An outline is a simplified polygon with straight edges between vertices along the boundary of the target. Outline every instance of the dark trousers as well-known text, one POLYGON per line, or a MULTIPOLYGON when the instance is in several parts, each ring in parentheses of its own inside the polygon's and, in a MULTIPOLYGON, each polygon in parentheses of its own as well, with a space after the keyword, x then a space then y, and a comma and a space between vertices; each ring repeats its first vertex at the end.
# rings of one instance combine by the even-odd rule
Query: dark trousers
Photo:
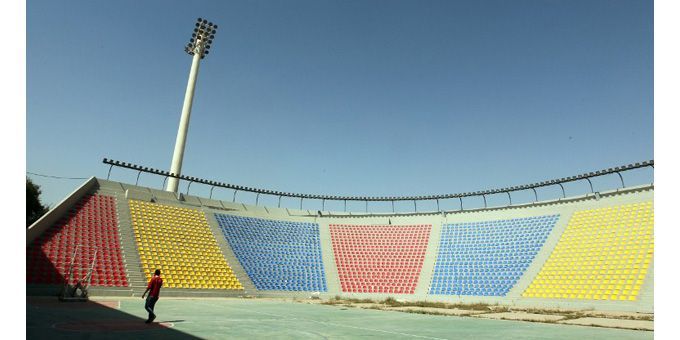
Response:
POLYGON ((152 318, 150 317, 155 316, 154 311, 154 307, 157 301, 158 301, 158 297, 155 297, 148 295, 145 304, 145 308, 149 314, 149 318, 152 318))

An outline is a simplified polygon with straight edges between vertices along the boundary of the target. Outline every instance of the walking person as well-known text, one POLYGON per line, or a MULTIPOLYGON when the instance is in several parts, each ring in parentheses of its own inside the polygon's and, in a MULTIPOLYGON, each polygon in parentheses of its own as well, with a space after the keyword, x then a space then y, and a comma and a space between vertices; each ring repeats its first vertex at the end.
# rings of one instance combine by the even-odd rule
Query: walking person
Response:
POLYGON ((161 273, 160 269, 156 269, 153 276, 150 280, 148 284, 147 288, 142 296, 142 300, 148 292, 149 294, 145 303, 145 308, 149 314, 149 316, 145 323, 150 323, 157 317, 154 313, 154 307, 159 298, 159 292, 163 282, 162 278, 160 277, 161 273))

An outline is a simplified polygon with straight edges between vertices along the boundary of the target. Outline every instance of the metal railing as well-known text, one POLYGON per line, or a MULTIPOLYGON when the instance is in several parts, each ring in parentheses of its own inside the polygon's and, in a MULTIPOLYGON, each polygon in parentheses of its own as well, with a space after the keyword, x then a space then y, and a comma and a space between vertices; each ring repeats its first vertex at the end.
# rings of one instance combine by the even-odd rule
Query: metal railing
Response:
POLYGON ((460 211, 464 210, 463 198, 476 197, 482 197, 484 204, 484 208, 487 208, 487 196, 497 194, 507 194, 509 203, 508 207, 513 205, 511 193, 524 190, 532 190, 534 195, 534 202, 538 202, 539 198, 536 189, 551 186, 560 186, 562 193, 562 197, 566 199, 566 193, 563 184, 578 181, 588 181, 591 193, 596 193, 591 178, 614 174, 618 175, 622 188, 626 187, 622 173, 631 170, 648 167, 654 168, 654 160, 645 161, 586 173, 578 175, 529 184, 502 188, 471 192, 448 194, 413 196, 347 196, 308 194, 294 193, 248 187, 198 178, 190 176, 178 175, 165 171, 124 162, 111 160, 104 158, 102 163, 110 165, 107 176, 107 181, 110 177, 113 166, 139 171, 134 185, 138 185, 140 173, 148 173, 165 177, 162 188, 164 188, 168 177, 178 178, 189 182, 186 193, 188 196, 190 188, 193 183, 198 183, 211 186, 210 195, 211 200, 214 188, 223 188, 235 190, 231 201, 235 202, 238 191, 256 193, 255 205, 259 204, 260 195, 278 196, 278 207, 281 207, 281 197, 300 198, 300 209, 302 209, 303 200, 321 200, 322 206, 321 210, 325 210, 325 201, 339 201, 344 202, 344 211, 347 212, 347 201, 356 201, 365 202, 365 209, 368 213, 368 202, 392 202, 392 212, 395 212, 394 202, 403 201, 413 201, 414 211, 418 212, 417 201, 436 201, 437 211, 441 211, 440 206, 440 200, 458 199, 460 204, 460 211))

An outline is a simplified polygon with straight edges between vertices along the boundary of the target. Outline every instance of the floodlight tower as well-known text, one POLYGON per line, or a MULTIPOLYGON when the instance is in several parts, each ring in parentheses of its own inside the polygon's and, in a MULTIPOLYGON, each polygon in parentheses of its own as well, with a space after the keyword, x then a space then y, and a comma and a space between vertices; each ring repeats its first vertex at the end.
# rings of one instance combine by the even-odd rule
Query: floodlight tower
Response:
MULTIPOLYGON (((193 56, 184 102, 171 165, 170 173, 178 176, 181 174, 181 170, 192 105, 195 86, 200 64, 200 60, 209 54, 210 45, 218 26, 202 18, 198 18, 190 41, 184 49, 189 55, 193 56)), ((179 179, 174 177, 170 177, 165 191, 178 192, 179 179)))

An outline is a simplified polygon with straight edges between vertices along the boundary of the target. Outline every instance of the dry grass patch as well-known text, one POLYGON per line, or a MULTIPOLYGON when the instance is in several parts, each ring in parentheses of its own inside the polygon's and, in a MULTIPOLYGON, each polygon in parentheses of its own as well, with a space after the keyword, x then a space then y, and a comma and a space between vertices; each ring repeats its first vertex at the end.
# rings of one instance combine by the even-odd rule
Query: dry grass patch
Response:
MULTIPOLYGON (((588 310, 577 311, 573 310, 564 310, 547 308, 515 307, 505 305, 482 303, 452 303, 428 301, 399 301, 392 297, 388 297, 381 301, 369 299, 346 298, 336 295, 335 297, 319 303, 327 305, 340 305, 344 307, 355 307, 376 310, 388 310, 420 314, 451 316, 449 315, 467 316, 509 312, 523 312, 533 314, 560 316, 564 318, 559 321, 573 320, 591 316, 595 316, 612 319, 650 321, 654 320, 653 314, 644 314, 640 315, 630 314, 618 315, 611 313, 588 310), (469 311, 475 313, 454 313, 446 310, 469 311)), ((547 319, 542 321, 536 320, 523 320, 530 322, 557 323, 557 321, 547 319)), ((502 316, 501 320, 513 320, 502 316)))

